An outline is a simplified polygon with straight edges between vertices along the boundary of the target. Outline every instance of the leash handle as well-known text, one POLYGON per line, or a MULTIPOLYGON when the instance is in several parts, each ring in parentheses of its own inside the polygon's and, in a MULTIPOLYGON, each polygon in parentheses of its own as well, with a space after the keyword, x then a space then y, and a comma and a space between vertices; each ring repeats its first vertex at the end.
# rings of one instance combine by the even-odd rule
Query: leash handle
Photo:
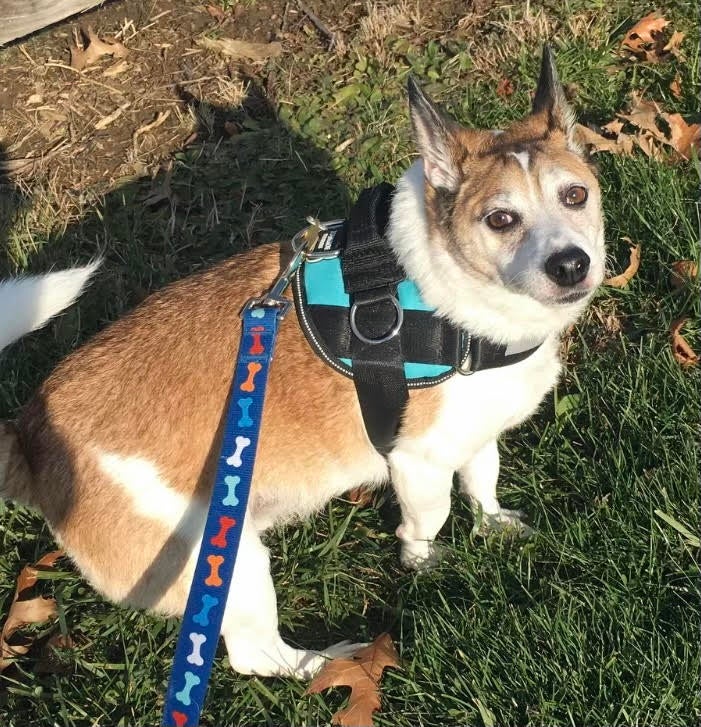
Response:
MULTIPOLYGON (((226 604, 241 536, 251 484, 263 411, 265 391, 279 324, 285 310, 279 306, 252 303, 246 306, 242 313, 241 341, 227 409, 222 443, 218 461, 216 477, 194 575, 179 636, 164 705, 162 727, 194 727, 198 724, 217 647, 226 604)), ((245 594, 235 594, 239 598, 246 598, 245 594)))

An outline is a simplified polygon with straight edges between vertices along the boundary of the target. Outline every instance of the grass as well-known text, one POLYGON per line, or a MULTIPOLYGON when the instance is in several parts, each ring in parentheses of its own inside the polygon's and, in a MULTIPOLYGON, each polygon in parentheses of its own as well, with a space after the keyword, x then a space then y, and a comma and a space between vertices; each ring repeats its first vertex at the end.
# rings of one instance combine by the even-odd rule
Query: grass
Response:
MULTIPOLYGON (((599 156, 612 268, 625 266, 624 234, 643 246, 641 271, 625 290, 603 289, 568 341, 565 377, 537 415, 502 441, 501 500, 506 507, 523 509, 537 532, 526 541, 472 535, 472 514, 458 498, 441 538, 447 557, 437 569, 420 577, 400 571, 393 532, 398 511, 388 492, 377 508, 359 509, 338 500, 313 519, 270 536, 283 630, 291 641, 315 647, 340 638, 369 639, 388 629, 398 645, 405 669, 386 673, 378 725, 688 726, 701 720, 699 630, 701 622, 698 562, 699 489, 696 430, 699 419, 698 372, 681 369, 671 356, 667 330, 672 319, 688 314, 687 339, 699 350, 698 288, 675 293, 668 284, 669 267, 677 259, 698 259, 698 165, 654 163, 639 153, 630 158, 599 156)), ((687 116, 698 112, 698 31, 690 2, 667 3, 663 9, 676 28, 687 32, 686 61, 647 67, 620 64, 613 54, 626 27, 650 10, 641 2, 600 3, 530 4, 530 15, 506 6, 472 35, 441 40, 408 38, 392 28, 374 56, 360 41, 343 56, 303 53, 274 68, 286 90, 272 106, 262 93, 238 111, 200 105, 201 126, 215 129, 222 112, 236 117, 243 131, 229 140, 212 135, 198 146, 174 154, 172 169, 151 180, 132 180, 96 202, 88 199, 67 227, 50 188, 38 185, 8 233, 9 267, 34 269, 91 257, 98 248, 107 256, 103 276, 74 309, 46 330, 16 345, 2 361, 0 412, 11 416, 59 357, 156 288, 236 250, 297 231, 306 214, 340 215, 363 186, 395 177, 407 166, 412 152, 403 87, 406 72, 414 72, 465 123, 496 127, 526 112, 539 61, 532 52, 544 31, 552 34, 563 79, 578 86, 574 105, 586 120, 608 122, 636 90, 687 116), (496 80, 511 77, 517 91, 507 101, 495 95, 496 80), (680 73, 683 97, 674 99, 668 85, 680 73), (143 204, 158 189, 169 192, 158 205, 143 204)), ((70 633, 75 647, 60 652, 61 673, 38 673, 36 651, 0 677, 0 723, 10 725, 156 724, 178 624, 105 603, 68 565, 44 587, 58 598, 60 618, 45 631, 70 633)), ((344 694, 304 695, 304 684, 240 677, 227 668, 223 648, 203 716, 204 725, 327 725, 344 694)), ((0 514, 0 609, 7 610, 20 567, 53 547, 42 519, 10 504, 0 514)))

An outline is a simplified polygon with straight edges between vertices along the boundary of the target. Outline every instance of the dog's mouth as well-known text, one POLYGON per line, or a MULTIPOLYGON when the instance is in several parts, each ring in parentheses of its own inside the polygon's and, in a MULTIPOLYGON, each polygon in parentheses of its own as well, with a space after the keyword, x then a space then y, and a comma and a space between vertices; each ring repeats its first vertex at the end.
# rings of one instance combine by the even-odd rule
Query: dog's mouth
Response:
POLYGON ((592 291, 590 290, 581 290, 579 291, 572 292, 555 299, 554 301, 558 304, 563 305, 575 303, 580 301, 587 297, 592 291))

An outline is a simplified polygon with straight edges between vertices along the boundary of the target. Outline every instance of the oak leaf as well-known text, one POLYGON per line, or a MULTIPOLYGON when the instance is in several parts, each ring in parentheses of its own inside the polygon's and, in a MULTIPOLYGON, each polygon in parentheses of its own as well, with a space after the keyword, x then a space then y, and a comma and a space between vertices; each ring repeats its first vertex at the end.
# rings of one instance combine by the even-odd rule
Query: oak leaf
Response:
POLYGON ((630 254, 629 263, 626 269, 620 275, 605 279, 605 284, 609 286, 621 288, 626 286, 635 275, 639 268, 641 257, 641 245, 633 243, 631 239, 627 237, 621 238, 630 244, 630 254))
POLYGON ((699 357, 687 342, 680 332, 688 319, 686 316, 673 321, 670 327, 671 341, 673 355, 676 361, 683 367, 689 367, 697 364, 699 357))
POLYGON ((681 260, 673 263, 670 275, 670 284, 673 289, 681 289, 690 281, 694 279, 698 276, 698 264, 691 260, 681 260))
POLYGON ((611 138, 604 136, 589 128, 581 124, 577 124, 575 130, 576 136, 579 142, 589 147, 592 152, 610 152, 616 154, 628 155, 632 152, 633 144, 632 137, 627 134, 619 133, 616 138, 611 138))
POLYGON ((627 33, 622 42, 622 46, 637 51, 645 45, 655 43, 657 38, 669 22, 656 11, 649 14, 636 23, 627 33))
POLYGON ((637 59, 653 63, 657 63, 679 55, 679 47, 684 37, 683 33, 674 31, 668 41, 665 29, 670 23, 657 12, 653 12, 643 18, 628 31, 621 44, 621 50, 633 55, 637 59))
POLYGON ((399 667, 398 656, 389 634, 383 633, 372 643, 362 648, 349 658, 334 659, 326 664, 312 681, 307 690, 306 694, 314 694, 334 686, 347 686, 351 688, 351 694, 346 708, 335 713, 331 723, 345 727, 371 727, 374 723, 371 715, 381 707, 379 685, 384 669, 388 667, 399 667))
POLYGON ((683 158, 688 159, 691 157, 691 152, 692 148, 698 149, 701 144, 701 124, 688 124, 679 113, 669 114, 664 113, 660 116, 668 123, 670 130, 670 138, 668 142, 683 158))
POLYGON ((110 55, 117 59, 123 58, 128 54, 128 50, 122 43, 115 41, 106 42, 100 39, 90 26, 84 33, 87 39, 87 45, 80 44, 76 36, 74 45, 70 47, 71 60, 70 64, 72 68, 79 71, 92 64, 105 55, 110 55))
POLYGON ((53 617, 56 613, 56 602, 53 598, 31 597, 30 591, 37 583, 39 571, 49 569, 55 565, 56 561, 64 555, 63 550, 56 550, 47 554, 34 564, 23 568, 17 580, 16 591, 0 635, 0 672, 13 663, 16 657, 26 654, 34 641, 34 637, 28 635, 24 636, 16 633, 24 626, 41 623, 53 617))

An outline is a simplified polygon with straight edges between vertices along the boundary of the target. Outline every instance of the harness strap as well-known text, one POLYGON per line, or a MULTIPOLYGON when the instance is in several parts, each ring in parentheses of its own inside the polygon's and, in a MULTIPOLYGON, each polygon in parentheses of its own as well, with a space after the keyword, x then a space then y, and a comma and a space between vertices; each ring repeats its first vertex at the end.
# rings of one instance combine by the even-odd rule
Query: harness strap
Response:
MULTIPOLYGON (((164 705, 162 727, 195 727, 198 723, 216 650, 244 522, 261 424, 266 384, 281 315, 279 307, 253 305, 243 311, 240 348, 226 414, 215 482, 194 575, 182 623, 164 705)), ((235 593, 233 598, 246 598, 246 593, 235 593)))
POLYGON ((391 451, 404 409, 409 398, 403 363, 402 338, 398 335, 390 335, 395 327, 402 328, 403 311, 397 300, 397 285, 404 279, 405 275, 384 235, 388 220, 393 186, 383 182, 376 187, 363 191, 351 211, 347 231, 347 241, 340 257, 345 290, 349 294, 351 302, 351 316, 349 322, 353 334, 350 340, 350 356, 352 360, 354 382, 367 434, 374 447, 383 455, 391 451))

